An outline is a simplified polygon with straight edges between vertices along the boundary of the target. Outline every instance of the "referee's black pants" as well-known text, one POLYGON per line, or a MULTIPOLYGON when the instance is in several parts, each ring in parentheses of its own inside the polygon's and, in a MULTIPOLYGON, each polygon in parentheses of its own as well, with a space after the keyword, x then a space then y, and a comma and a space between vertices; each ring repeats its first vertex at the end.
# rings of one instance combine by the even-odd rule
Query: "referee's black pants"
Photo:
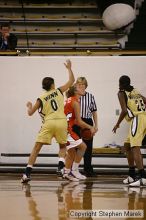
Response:
MULTIPOLYGON (((93 138, 89 140, 84 140, 83 138, 83 140, 87 146, 87 148, 84 155, 84 169, 85 173, 90 174, 94 173, 93 172, 92 161, 92 154, 93 142, 93 138)), ((92 119, 82 118, 83 121, 92 126, 93 126, 93 121, 92 119)))

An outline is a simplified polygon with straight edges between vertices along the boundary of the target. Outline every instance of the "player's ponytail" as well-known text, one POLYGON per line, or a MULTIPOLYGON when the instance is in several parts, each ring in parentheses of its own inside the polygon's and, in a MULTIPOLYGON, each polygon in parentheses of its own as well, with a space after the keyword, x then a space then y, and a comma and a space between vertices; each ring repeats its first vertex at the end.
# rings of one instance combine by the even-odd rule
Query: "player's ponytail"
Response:
POLYGON ((66 97, 69 98, 76 95, 75 94, 76 89, 74 85, 72 86, 68 89, 66 93, 66 97))

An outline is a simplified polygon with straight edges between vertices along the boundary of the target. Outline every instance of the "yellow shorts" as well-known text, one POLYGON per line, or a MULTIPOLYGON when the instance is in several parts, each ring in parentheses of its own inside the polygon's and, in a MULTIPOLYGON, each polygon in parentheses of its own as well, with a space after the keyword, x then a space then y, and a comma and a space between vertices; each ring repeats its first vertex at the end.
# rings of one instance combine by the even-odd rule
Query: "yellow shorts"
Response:
POLYGON ((124 142, 125 143, 130 143, 130 138, 129 133, 124 142))
POLYGON ((53 136, 59 144, 63 144, 67 143, 67 120, 65 119, 57 119, 53 120, 53 119, 51 120, 47 120, 42 126, 40 130, 36 139, 36 142, 39 142, 45 144, 51 144, 53 136))
POLYGON ((125 143, 130 143, 131 147, 138 146, 142 146, 142 142, 144 137, 145 137, 146 133, 146 115, 144 114, 140 114, 136 116, 131 120, 130 125, 129 133, 125 141, 125 143))

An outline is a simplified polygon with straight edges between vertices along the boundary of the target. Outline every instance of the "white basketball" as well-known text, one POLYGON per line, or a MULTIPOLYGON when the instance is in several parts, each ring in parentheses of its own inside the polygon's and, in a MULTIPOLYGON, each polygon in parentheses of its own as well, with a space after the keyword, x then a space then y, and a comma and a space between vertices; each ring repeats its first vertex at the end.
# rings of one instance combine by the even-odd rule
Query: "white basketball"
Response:
POLYGON ((128 25, 130 23, 135 19, 136 15, 135 11, 132 6, 128 5, 129 4, 118 3, 117 4, 109 5, 111 6, 107 7, 103 13, 103 15, 102 17, 104 25, 110 30, 115 30, 123 27, 124 26, 128 25))

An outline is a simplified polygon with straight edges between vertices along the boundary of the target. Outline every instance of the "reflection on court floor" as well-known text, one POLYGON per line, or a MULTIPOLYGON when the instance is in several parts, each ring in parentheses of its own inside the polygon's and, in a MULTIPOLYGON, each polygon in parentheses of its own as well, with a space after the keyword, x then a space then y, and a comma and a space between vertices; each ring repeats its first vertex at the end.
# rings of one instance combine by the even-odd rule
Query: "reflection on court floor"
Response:
POLYGON ((90 219, 129 219, 146 219, 146 188, 130 188, 122 184, 122 177, 108 176, 99 176, 96 178, 90 178, 85 181, 75 182, 70 182, 63 180, 58 180, 55 175, 40 175, 34 176, 32 181, 28 184, 22 185, 20 182, 20 175, 0 175, 0 208, 1 206, 0 219, 3 220, 68 220, 81 219, 79 220, 90 219), (138 217, 132 217, 130 218, 126 216, 121 218, 118 217, 118 210, 144 210, 144 218, 138 217), (113 215, 117 215, 117 217, 109 217, 107 214, 112 211, 114 211, 113 215), (100 216, 95 216, 92 214, 99 214, 100 210, 100 216), (109 209, 109 212, 104 211, 109 209), (97 213, 93 212, 97 210, 97 213))

